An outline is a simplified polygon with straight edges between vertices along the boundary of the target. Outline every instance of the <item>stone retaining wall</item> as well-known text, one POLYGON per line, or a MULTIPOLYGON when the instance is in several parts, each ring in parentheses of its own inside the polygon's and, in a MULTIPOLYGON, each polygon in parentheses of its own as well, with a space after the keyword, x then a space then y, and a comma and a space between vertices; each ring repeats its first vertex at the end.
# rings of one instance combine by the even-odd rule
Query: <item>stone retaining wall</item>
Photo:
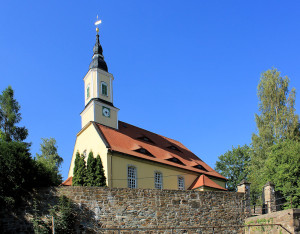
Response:
POLYGON ((256 234, 263 233, 289 233, 285 230, 287 230, 291 233, 295 233, 300 234, 300 209, 289 209, 287 210, 279 211, 254 217, 248 218, 245 220, 245 224, 248 225, 266 225, 261 227, 259 226, 251 226, 246 228, 246 230, 250 233, 256 234))
MULTIPOLYGON (((76 205, 76 210, 79 215, 78 228, 84 233, 87 229, 90 232, 100 232, 102 228, 132 228, 183 227, 206 226, 227 226, 222 229, 222 233, 237 233, 242 230, 238 225, 243 225, 245 217, 244 194, 242 193, 207 191, 189 191, 167 190, 143 189, 107 188, 93 187, 73 187, 71 186, 40 190, 38 193, 38 199, 43 202, 41 204, 42 213, 45 214, 48 208, 56 202, 55 196, 64 195, 71 199, 76 205)), ((18 233, 31 229, 28 225, 31 216, 30 206, 27 207, 21 216, 26 220, 21 222, 20 226, 18 219, 6 216, 2 225, 5 230, 13 232, 18 228, 18 233)), ((219 233, 216 228, 215 233, 219 233)))

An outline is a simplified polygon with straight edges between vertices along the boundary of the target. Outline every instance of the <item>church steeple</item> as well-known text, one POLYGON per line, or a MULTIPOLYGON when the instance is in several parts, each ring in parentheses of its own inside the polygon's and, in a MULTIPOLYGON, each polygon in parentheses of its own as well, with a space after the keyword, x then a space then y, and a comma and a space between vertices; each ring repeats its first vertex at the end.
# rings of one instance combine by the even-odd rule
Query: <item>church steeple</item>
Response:
POLYGON ((92 62, 90 64, 89 69, 96 68, 98 68, 107 72, 108 72, 108 70, 106 62, 104 61, 103 50, 99 40, 99 36, 98 31, 96 37, 96 42, 93 49, 94 55, 93 53, 92 62))
MULTIPOLYGON (((107 63, 104 61, 103 50, 99 40, 99 30, 97 26, 96 42, 93 49, 93 53, 92 62, 90 63, 89 70, 84 78, 85 100, 85 109, 81 112, 82 128, 91 121, 93 121, 113 128, 118 129, 118 111, 120 110, 113 105, 113 82, 114 78, 112 74, 108 72, 107 63)), ((97 19, 96 26, 102 21, 97 19)))

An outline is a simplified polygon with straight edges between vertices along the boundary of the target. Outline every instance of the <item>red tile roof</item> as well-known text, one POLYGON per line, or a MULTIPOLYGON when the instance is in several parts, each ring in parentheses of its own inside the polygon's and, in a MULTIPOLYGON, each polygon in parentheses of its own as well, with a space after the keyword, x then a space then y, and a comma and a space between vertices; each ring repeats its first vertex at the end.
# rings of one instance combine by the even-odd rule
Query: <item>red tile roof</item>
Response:
POLYGON ((72 186, 72 178, 74 177, 69 177, 68 179, 64 181, 61 185, 64 186, 72 186))
POLYGON ((206 187, 207 187, 223 190, 227 191, 228 190, 224 188, 216 183, 210 179, 205 175, 202 175, 198 177, 193 183, 190 187, 189 190, 196 189, 203 186, 206 187))
POLYGON ((123 122, 119 120, 119 129, 115 129, 96 123, 95 124, 103 135, 109 145, 110 150, 148 160, 173 166, 195 172, 200 174, 204 174, 226 180, 227 179, 215 171, 200 159, 182 144, 177 141, 154 133, 123 122), (152 155, 143 154, 140 149, 144 149, 152 155), (205 169, 194 168, 198 165, 202 166, 205 169), (171 160, 179 160, 182 164, 177 163, 171 160), (175 146, 175 150, 168 147, 175 146), (146 137, 145 141, 142 137, 146 137))

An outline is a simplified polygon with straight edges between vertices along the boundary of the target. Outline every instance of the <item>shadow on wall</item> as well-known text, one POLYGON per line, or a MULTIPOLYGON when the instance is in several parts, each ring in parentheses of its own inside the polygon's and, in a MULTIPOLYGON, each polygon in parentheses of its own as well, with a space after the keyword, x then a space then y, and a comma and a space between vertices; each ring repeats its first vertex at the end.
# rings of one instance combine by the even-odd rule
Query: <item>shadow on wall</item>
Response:
POLYGON ((40 189, 36 192, 32 193, 31 199, 22 204, 18 209, 13 211, 9 210, 2 210, 0 213, 0 233, 52 233, 52 226, 54 220, 55 232, 58 233, 71 233, 84 232, 93 233, 94 228, 103 228, 96 220, 97 214, 84 204, 77 204, 73 202, 65 196, 59 195, 58 188, 43 188, 45 189, 40 189))
POLYGON ((196 227, 200 230, 204 230, 218 227, 223 228, 228 233, 239 233, 244 224, 244 218, 248 215, 245 200, 245 193, 226 192, 218 191, 194 191, 146 189, 133 189, 121 188, 62 186, 64 187, 39 189, 32 197, 34 197, 20 208, 20 213, 1 213, 1 233, 32 233, 35 229, 40 233, 49 233, 52 224, 51 219, 54 215, 55 233, 95 233, 104 232, 103 228, 139 229, 144 228, 168 228, 169 230, 178 228, 182 229, 196 227))

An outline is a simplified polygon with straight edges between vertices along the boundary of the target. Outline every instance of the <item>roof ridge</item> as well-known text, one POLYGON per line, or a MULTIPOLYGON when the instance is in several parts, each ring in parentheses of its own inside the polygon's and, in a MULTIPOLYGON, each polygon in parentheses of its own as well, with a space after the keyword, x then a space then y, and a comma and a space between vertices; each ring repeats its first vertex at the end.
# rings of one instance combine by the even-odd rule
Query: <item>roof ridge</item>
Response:
MULTIPOLYGON (((139 127, 138 126, 127 123, 120 120, 117 122, 122 122, 122 123, 130 125, 134 127, 142 130, 153 134, 167 138, 172 140, 174 139, 169 138, 154 132, 152 132, 143 128, 139 127)), ((177 142, 181 143, 178 141, 177 141, 177 142)), ((175 139, 174 141, 176 141, 175 139)))

